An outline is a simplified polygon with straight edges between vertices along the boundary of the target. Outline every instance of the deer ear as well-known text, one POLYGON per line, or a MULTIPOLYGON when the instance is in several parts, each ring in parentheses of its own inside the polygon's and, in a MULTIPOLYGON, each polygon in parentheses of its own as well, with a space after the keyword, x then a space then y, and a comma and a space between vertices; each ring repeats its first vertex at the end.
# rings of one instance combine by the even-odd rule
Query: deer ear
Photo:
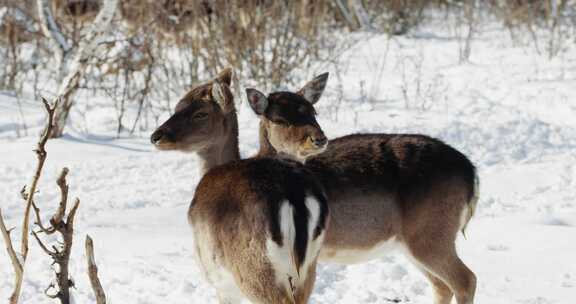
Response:
POLYGON ((315 77, 296 93, 302 96, 308 101, 314 105, 320 98, 326 86, 329 74, 328 72, 327 72, 315 77))
POLYGON ((229 86, 231 85, 232 78, 232 74, 233 72, 232 68, 226 68, 220 72, 216 78, 215 81, 225 84, 229 86))
POLYGON ((227 95, 230 95, 225 92, 223 85, 216 81, 215 80, 212 84, 211 93, 212 97, 216 103, 220 106, 222 110, 226 113, 230 112, 231 108, 231 102, 229 99, 232 97, 227 95))
POLYGON ((246 90, 247 98, 251 107, 256 114, 258 115, 262 115, 265 111, 268 106, 268 100, 266 96, 261 92, 255 89, 249 88, 247 89, 246 90))

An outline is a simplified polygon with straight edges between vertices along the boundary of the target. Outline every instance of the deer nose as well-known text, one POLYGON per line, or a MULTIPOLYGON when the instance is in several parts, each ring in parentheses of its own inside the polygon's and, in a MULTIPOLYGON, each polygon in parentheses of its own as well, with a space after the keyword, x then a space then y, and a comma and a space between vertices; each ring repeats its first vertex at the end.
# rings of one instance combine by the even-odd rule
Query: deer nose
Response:
POLYGON ((323 147, 327 142, 328 141, 325 135, 321 134, 321 135, 316 136, 312 138, 313 143, 318 147, 323 147))
POLYGON ((164 136, 164 131, 160 130, 156 130, 151 136, 150 139, 152 144, 157 144, 164 136))

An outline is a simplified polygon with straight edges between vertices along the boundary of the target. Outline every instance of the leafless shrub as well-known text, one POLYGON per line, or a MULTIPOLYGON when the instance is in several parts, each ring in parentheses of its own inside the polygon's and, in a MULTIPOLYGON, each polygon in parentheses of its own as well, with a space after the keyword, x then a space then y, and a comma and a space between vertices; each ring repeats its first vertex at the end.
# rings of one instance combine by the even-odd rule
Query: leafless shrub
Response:
POLYGON ((27 0, 23 3, 15 0, 3 0, 0 9, 0 47, 4 50, 1 59, 4 64, 0 76, 0 89, 16 91, 19 85, 19 81, 18 77, 26 66, 20 59, 23 44, 31 42, 38 38, 38 34, 34 26, 34 21, 33 16, 29 14, 30 6, 27 0))
MULTIPOLYGON (((70 304, 70 288, 75 286, 69 274, 69 261, 72 248, 74 232, 74 220, 79 204, 79 199, 75 200, 73 207, 67 212, 68 194, 69 189, 66 179, 69 170, 65 167, 57 180, 57 185, 60 190, 60 198, 59 207, 51 218, 48 226, 43 223, 39 208, 34 200, 34 197, 47 155, 45 147, 54 125, 54 120, 56 105, 50 106, 46 100, 42 99, 48 118, 46 126, 36 147, 37 164, 30 186, 22 189, 20 193, 26 204, 22 226, 21 249, 17 253, 9 233, 14 229, 7 229, 0 209, 0 231, 3 237, 7 252, 15 272, 14 279, 14 290, 9 300, 10 304, 18 304, 29 249, 28 244, 28 238, 30 231, 30 212, 34 210, 37 231, 32 230, 32 234, 44 252, 48 254, 54 261, 57 287, 52 284, 45 290, 46 295, 53 299, 57 299, 63 304, 70 304), (61 235, 62 243, 58 245, 52 245, 50 250, 40 238, 39 233, 50 235, 57 232, 61 235), (53 289, 57 289, 55 293, 48 293, 53 289)), ((94 261, 91 241, 88 237, 86 246, 88 258, 88 273, 99 303, 105 303, 104 293, 97 277, 97 269, 94 261)))
POLYGON ((22 107, 22 101, 20 96, 16 96, 18 106, 19 122, 17 123, 17 127, 18 137, 20 137, 20 132, 23 132, 22 136, 26 136, 27 134, 28 127, 27 126, 26 119, 23 112, 22 107))
POLYGON ((576 12, 576 1, 570 0, 517 0, 513 1, 491 0, 489 3, 489 7, 495 16, 509 29, 512 39, 517 40, 517 32, 525 30, 529 32, 535 49, 540 53, 545 53, 551 58, 557 56, 562 50, 568 40, 566 36, 571 35, 575 37, 573 30, 574 26, 573 19, 576 12), (540 36, 545 36, 545 41, 541 41, 540 36), (545 35, 538 35, 541 33, 545 35))
POLYGON ((58 186, 61 194, 59 206, 56 212, 50 219, 50 226, 45 226, 42 222, 40 214, 40 209, 33 203, 36 216, 36 225, 39 230, 32 233, 42 250, 53 259, 53 265, 55 265, 56 286, 52 283, 45 289, 45 295, 52 299, 57 299, 63 304, 70 304, 70 288, 74 286, 74 282, 69 274, 69 261, 72 250, 74 231, 74 220, 80 201, 76 199, 72 208, 67 212, 68 194, 68 185, 66 179, 68 173, 68 169, 64 167, 57 181, 58 186), (62 242, 60 245, 52 245, 50 251, 38 235, 40 233, 50 235, 57 232, 61 235, 62 242), (52 289, 57 291, 53 293, 50 293, 52 289))
POLYGON ((424 77, 424 69, 423 65, 424 59, 424 55, 421 51, 417 56, 408 56, 398 59, 398 69, 400 70, 402 77, 401 90, 406 109, 415 109, 423 112, 429 110, 438 102, 442 101, 442 93, 446 88, 442 75, 436 75, 433 77, 424 77), (425 79, 433 79, 429 81, 425 79))
POLYGON ((59 20, 65 21, 69 23, 78 23, 89 22, 93 20, 96 16, 102 4, 100 0, 52 0, 52 9, 56 18, 59 20))
POLYGON ((71 108, 74 102, 74 96, 78 88, 80 81, 83 77, 88 60, 93 56, 98 40, 102 39, 116 11, 118 0, 105 0, 104 4, 95 20, 90 26, 81 40, 76 44, 65 36, 54 20, 54 16, 51 9, 48 0, 37 0, 38 12, 40 19, 40 25, 45 36, 50 38, 53 54, 56 58, 58 68, 56 77, 58 89, 55 94, 61 101, 55 115, 55 125, 52 132, 51 137, 58 137, 62 136, 69 114, 71 108))
POLYGON ((45 148, 46 143, 52 130, 55 107, 51 107, 46 100, 42 100, 48 114, 48 120, 46 126, 38 143, 35 151, 37 158, 37 163, 31 183, 27 190, 25 186, 21 191, 22 197, 26 202, 21 234, 20 252, 15 251, 10 235, 11 229, 7 229, 0 210, 0 230, 2 233, 8 254, 11 260, 15 275, 14 289, 9 300, 9 304, 17 304, 19 300, 23 279, 25 265, 28 257, 28 238, 30 231, 29 225, 30 213, 33 206, 35 210, 34 197, 38 183, 47 155, 45 148))
POLYGON ((334 92, 335 96, 330 103, 319 104, 321 105, 323 113, 324 111, 323 116, 327 116, 331 121, 336 122, 339 120, 339 116, 340 110, 345 98, 344 93, 344 83, 342 78, 342 74, 341 67, 335 64, 334 69, 334 73, 332 73, 331 78, 335 79, 336 87, 334 92))
MULTIPOLYGON (((485 12, 497 17, 515 38, 520 30, 531 33, 531 41, 539 51, 552 57, 560 53, 576 34, 576 6, 574 0, 516 0, 512 1, 496 0, 339 0, 335 1, 207 0, 120 0, 119 13, 112 21, 115 31, 99 44, 98 52, 85 60, 86 67, 77 88, 87 95, 99 97, 115 106, 117 114, 117 135, 126 132, 133 133, 155 124, 160 116, 171 111, 179 95, 203 78, 199 75, 212 74, 228 66, 234 67, 242 84, 258 86, 267 89, 292 86, 301 81, 297 76, 304 76, 334 62, 336 57, 356 41, 340 34, 349 31, 382 31, 395 35, 406 34, 440 12, 456 21, 460 63, 469 60, 480 13, 485 12)), ((60 56, 64 51, 55 51, 52 35, 40 30, 42 23, 37 7, 37 0, 0 0, 4 7, 0 7, 0 62, 0 88, 22 96, 22 90, 31 89, 36 97, 42 94, 56 94, 52 88, 58 87, 67 69, 61 69, 60 62, 71 62, 72 56, 60 56)), ((53 12, 55 22, 70 49, 77 49, 82 45, 98 11, 103 7, 103 0, 46 0, 53 12)), ((70 94, 70 101, 62 103, 69 109, 74 104, 75 94, 70 94)), ((376 94, 373 88, 365 87, 367 98, 376 94)), ((66 115, 58 115, 57 121, 63 121, 66 115)))
POLYGON ((470 58, 472 50, 472 46, 471 46, 474 35, 476 31, 477 21, 476 10, 477 4, 475 0, 471 0, 467 1, 464 1, 461 3, 462 7, 460 11, 459 17, 460 21, 459 23, 465 25, 466 31, 466 35, 458 35, 459 41, 459 62, 461 63, 468 62, 470 58))

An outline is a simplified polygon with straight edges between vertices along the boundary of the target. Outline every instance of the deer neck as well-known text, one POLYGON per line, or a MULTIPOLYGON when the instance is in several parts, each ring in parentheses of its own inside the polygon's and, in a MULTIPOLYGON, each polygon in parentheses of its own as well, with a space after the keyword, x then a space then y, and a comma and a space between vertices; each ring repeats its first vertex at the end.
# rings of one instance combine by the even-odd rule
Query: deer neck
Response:
POLYGON ((221 139, 215 140, 214 144, 202 150, 197 153, 200 161, 200 176, 204 175, 209 170, 214 167, 230 162, 235 161, 240 159, 238 140, 238 123, 236 114, 233 110, 228 116, 224 123, 225 124, 224 129, 227 130, 221 139))
POLYGON ((268 140, 268 135, 267 130, 263 124, 262 120, 260 123, 259 136, 259 142, 260 148, 256 156, 259 157, 274 157, 278 156, 278 152, 277 151, 268 140))

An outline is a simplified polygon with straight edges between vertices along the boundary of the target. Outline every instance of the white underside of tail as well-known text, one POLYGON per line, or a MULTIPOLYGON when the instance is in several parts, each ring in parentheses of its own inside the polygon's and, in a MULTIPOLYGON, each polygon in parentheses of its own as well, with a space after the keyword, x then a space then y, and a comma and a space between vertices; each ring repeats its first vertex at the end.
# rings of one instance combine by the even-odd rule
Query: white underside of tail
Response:
POLYGON ((465 237, 465 231, 468 224, 475 212, 479 198, 479 178, 476 172, 474 184, 473 194, 469 202, 465 206, 462 211, 460 222, 460 229, 465 237))
POLYGON ((293 217, 294 210, 288 201, 283 201, 281 205, 279 213, 279 220, 280 230, 282 237, 282 245, 278 245, 269 237, 266 242, 268 257, 275 272, 276 282, 279 285, 285 287, 287 291, 291 292, 292 288, 291 284, 295 284, 298 279, 298 273, 295 262, 295 258, 294 245, 296 233, 293 217))
POLYGON ((308 197, 306 201, 306 206, 309 211, 310 215, 308 225, 308 238, 309 242, 307 248, 305 260, 302 265, 302 269, 304 270, 304 276, 306 275, 311 263, 315 262, 318 256, 322 246, 324 237, 324 232, 323 230, 317 238, 318 239, 314 239, 314 234, 315 230, 319 223, 320 217, 320 203, 313 197, 308 197))
POLYGON ((279 215, 280 216, 279 223, 283 241, 281 246, 276 243, 269 237, 266 242, 268 257, 275 272, 276 282, 279 286, 284 286, 288 292, 292 292, 304 283, 310 266, 316 258, 320 250, 324 234, 322 233, 315 241, 313 238, 314 231, 318 223, 320 212, 320 205, 314 198, 308 197, 305 204, 310 214, 308 225, 308 244, 304 261, 302 261, 300 269, 297 268, 296 261, 296 253, 294 249, 294 245, 296 240, 296 228, 293 215, 294 211, 292 206, 287 200, 281 203, 279 215))

